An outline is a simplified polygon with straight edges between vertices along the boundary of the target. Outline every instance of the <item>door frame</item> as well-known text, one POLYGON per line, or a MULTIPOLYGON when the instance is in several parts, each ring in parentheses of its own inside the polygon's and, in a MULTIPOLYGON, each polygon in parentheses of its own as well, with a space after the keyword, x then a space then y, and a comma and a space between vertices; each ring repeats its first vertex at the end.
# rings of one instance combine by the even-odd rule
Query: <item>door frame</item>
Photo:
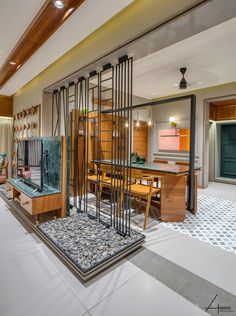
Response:
MULTIPOLYGON (((236 97, 236 94, 230 94, 232 95, 227 95, 216 97, 208 98, 203 100, 203 132, 202 153, 202 188, 206 188, 208 187, 209 179, 209 112, 210 104, 211 102, 224 101, 229 100, 236 97)), ((215 169, 215 154, 213 162, 214 166, 214 171, 215 169)))

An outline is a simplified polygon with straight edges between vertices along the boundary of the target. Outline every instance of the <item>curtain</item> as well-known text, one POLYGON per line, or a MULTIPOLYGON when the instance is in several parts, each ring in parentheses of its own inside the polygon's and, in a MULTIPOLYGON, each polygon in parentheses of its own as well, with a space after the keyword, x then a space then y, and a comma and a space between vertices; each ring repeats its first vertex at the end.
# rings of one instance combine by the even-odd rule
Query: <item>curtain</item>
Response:
POLYGON ((0 117, 0 153, 4 153, 8 154, 6 156, 7 161, 9 161, 9 174, 11 174, 11 162, 12 148, 13 128, 13 122, 12 118, 10 118, 0 117))

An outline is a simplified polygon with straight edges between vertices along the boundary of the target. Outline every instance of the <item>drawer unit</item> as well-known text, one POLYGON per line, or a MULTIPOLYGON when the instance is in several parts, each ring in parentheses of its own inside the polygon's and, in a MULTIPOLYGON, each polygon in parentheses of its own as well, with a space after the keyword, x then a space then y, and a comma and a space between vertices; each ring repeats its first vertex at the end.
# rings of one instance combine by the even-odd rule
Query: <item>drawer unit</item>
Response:
POLYGON ((26 211, 32 215, 33 214, 32 209, 33 211, 32 206, 32 199, 23 193, 21 193, 19 199, 20 197, 20 203, 21 205, 26 211))

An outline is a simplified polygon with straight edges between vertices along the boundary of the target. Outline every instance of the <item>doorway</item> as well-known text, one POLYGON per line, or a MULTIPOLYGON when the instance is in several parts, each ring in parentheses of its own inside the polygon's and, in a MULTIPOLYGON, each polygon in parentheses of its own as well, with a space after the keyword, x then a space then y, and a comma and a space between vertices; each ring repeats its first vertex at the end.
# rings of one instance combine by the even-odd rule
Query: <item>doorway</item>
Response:
POLYGON ((231 184, 236 184, 236 138, 234 135, 236 131, 236 99, 234 98, 229 99, 221 97, 221 100, 211 100, 206 108, 207 113, 206 126, 207 124, 206 130, 208 130, 207 136, 207 141, 205 141, 205 145, 207 145, 209 154, 208 159, 208 165, 204 175, 208 175, 207 180, 205 176, 205 187, 208 187, 208 180, 211 182, 219 182, 231 184))
POLYGON ((221 129, 221 153, 220 172, 220 176, 224 178, 232 178, 236 179, 236 124, 222 124, 221 129))

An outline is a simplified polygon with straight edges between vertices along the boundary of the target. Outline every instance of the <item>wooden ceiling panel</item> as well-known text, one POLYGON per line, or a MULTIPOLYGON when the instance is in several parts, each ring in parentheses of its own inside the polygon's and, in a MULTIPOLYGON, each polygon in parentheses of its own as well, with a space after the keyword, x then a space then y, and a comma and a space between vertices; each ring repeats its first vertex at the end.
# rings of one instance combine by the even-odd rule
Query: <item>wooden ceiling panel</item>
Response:
POLYGON ((32 21, 28 28, 17 43, 12 51, 2 66, 0 70, 0 89, 17 71, 49 38, 70 16, 85 0, 63 0, 64 8, 60 9, 56 8, 53 0, 46 0, 44 4, 32 21), (17 65, 11 65, 10 62, 15 62, 17 65))

